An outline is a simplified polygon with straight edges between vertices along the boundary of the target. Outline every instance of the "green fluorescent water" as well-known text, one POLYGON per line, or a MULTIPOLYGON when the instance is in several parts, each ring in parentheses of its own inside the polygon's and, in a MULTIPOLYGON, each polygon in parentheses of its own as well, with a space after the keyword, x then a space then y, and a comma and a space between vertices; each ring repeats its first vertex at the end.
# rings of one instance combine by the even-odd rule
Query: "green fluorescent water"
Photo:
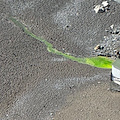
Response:
POLYGON ((48 52, 52 52, 52 53, 63 56, 66 58, 71 59, 69 60, 75 61, 79 63, 86 64, 96 67, 101 68, 110 69, 112 68, 112 64, 114 61, 106 57, 99 57, 101 56, 97 57, 85 58, 80 58, 69 55, 65 53, 61 53, 63 52, 56 50, 57 49, 53 48, 53 45, 40 37, 37 36, 28 30, 27 27, 26 27, 20 22, 14 18, 12 17, 10 17, 10 21, 11 20, 18 26, 28 35, 42 42, 46 45, 48 52))

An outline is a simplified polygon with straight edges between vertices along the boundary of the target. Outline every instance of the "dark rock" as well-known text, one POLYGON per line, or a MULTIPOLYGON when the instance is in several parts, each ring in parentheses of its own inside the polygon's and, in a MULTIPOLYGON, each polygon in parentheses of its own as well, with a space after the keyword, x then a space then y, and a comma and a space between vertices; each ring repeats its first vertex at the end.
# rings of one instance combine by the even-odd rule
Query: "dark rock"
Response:
POLYGON ((98 45, 93 49, 96 50, 100 49, 100 45, 98 45))
POLYGON ((112 55, 110 53, 106 53, 106 57, 111 57, 112 55))
POLYGON ((97 57, 98 56, 106 56, 105 53, 98 53, 97 57))

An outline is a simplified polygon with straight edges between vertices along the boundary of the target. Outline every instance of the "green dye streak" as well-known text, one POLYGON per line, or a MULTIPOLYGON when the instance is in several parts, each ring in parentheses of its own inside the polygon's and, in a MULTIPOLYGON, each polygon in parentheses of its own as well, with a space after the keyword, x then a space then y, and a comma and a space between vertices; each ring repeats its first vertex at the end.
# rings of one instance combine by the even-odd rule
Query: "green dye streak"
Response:
POLYGON ((65 53, 61 53, 63 52, 56 50, 57 49, 53 48, 53 45, 40 37, 37 36, 28 30, 27 27, 26 27, 20 22, 15 19, 16 18, 10 17, 10 21, 11 20, 18 26, 23 30, 24 30, 25 33, 30 36, 42 42, 46 45, 48 52, 51 52, 58 55, 64 56, 64 57, 69 59, 73 61, 75 61, 79 63, 86 64, 96 67, 101 68, 110 69, 112 68, 112 64, 114 61, 106 57, 99 57, 101 56, 97 57, 85 58, 80 58, 69 55, 65 53))

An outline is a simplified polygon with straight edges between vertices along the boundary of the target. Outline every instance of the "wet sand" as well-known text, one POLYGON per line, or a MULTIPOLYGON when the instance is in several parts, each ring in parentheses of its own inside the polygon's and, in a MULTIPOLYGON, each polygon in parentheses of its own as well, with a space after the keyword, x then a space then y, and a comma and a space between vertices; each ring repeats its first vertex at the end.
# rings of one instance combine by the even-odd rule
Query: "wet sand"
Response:
POLYGON ((116 118, 113 120, 117 120, 118 115, 120 110, 118 101, 120 96, 119 93, 112 93, 106 89, 110 88, 109 87, 110 74, 111 70, 100 69, 85 65, 66 59, 61 56, 56 55, 48 52, 45 45, 39 41, 34 39, 27 35, 18 27, 13 24, 8 18, 9 15, 15 17, 25 23, 32 32, 37 35, 42 37, 51 43, 57 49, 63 52, 69 53, 75 56, 83 57, 86 56, 91 56, 91 51, 94 47, 97 44, 103 39, 104 35, 110 35, 104 31, 112 24, 119 24, 119 20, 120 4, 112 1, 110 3, 110 9, 107 13, 97 14, 93 11, 94 5, 98 4, 102 1, 93 0, 87 1, 82 0, 82 1, 77 0, 73 1, 68 0, 64 1, 50 1, 48 0, 44 2, 40 0, 36 0, 33 2, 32 0, 22 1, 18 1, 2 0, 0 3, 1 4, 0 11, 0 70, 0 120, 15 120, 13 119, 21 120, 50 120, 54 118, 63 120, 68 118, 71 120, 77 120, 83 115, 85 116, 80 119, 94 119, 103 120, 103 118, 107 119, 116 118), (82 114, 79 113, 78 107, 84 110, 82 114), (106 106, 106 111, 102 108, 106 106), (86 94, 87 99, 83 98, 86 94), (59 116, 59 112, 63 114, 59 116), (102 84, 97 84, 100 82, 102 84), (77 111, 76 115, 74 113, 77 111))

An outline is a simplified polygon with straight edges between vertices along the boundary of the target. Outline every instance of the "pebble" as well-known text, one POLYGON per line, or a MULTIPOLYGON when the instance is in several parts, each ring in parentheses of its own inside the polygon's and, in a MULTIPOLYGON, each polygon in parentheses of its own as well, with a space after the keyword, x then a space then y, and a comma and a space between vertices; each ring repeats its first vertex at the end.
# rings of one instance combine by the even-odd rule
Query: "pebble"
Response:
POLYGON ((111 88, 107 88, 108 92, 110 89, 111 88))
POLYGON ((95 6, 94 10, 96 13, 103 12, 104 12, 104 8, 100 5, 96 5, 96 8, 95 6))
POLYGON ((109 53, 106 53, 107 58, 108 57, 109 57, 113 56, 109 53))
POLYGON ((108 1, 104 1, 100 4, 102 5, 96 5, 94 9, 95 12, 97 13, 101 13, 106 11, 107 10, 108 10, 109 5, 108 1))
POLYGON ((76 13, 76 16, 79 16, 79 13, 76 13))
POLYGON ((50 116, 54 115, 52 114, 54 113, 50 113, 50 116))
POLYGON ((112 30, 114 27, 113 23, 110 27, 112 30))
POLYGON ((60 115, 62 113, 59 112, 58 114, 60 115))
POLYGON ((113 34, 118 34, 120 31, 116 29, 114 29, 112 33, 113 34))
POLYGON ((100 50, 104 49, 104 46, 100 45, 98 45, 93 49, 96 50, 100 49, 100 50))
POLYGON ((100 47, 100 45, 97 45, 94 49, 94 50, 98 50, 100 47))
POLYGON ((103 7, 107 7, 109 5, 108 1, 103 1, 102 3, 103 7))

